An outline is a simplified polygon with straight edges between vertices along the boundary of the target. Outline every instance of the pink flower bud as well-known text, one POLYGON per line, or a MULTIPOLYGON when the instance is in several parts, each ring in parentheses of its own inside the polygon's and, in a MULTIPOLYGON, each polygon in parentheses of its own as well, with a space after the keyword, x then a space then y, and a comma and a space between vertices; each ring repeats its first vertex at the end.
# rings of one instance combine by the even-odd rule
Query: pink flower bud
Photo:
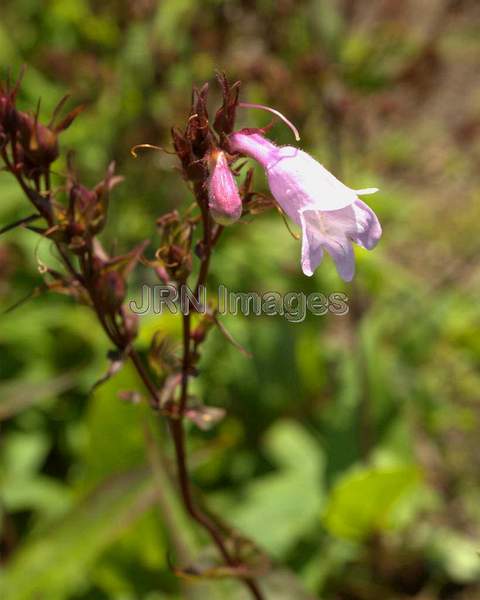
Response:
POLYGON ((221 225, 230 225, 239 219, 242 213, 242 204, 237 185, 234 177, 230 169, 224 152, 220 151, 213 151, 210 157, 210 176, 208 184, 209 200, 209 209, 214 220, 221 225))

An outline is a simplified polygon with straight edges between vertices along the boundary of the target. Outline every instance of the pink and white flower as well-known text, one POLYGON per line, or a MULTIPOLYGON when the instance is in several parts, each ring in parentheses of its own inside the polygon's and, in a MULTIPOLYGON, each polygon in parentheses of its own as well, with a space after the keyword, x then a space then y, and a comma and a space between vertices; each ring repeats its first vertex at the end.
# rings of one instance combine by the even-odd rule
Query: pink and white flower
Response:
POLYGON ((229 138, 231 150, 257 160, 265 170, 271 192, 283 211, 297 224, 302 227, 302 256, 301 261, 303 273, 310 277, 322 260, 325 249, 334 260, 340 277, 346 281, 351 281, 355 271, 355 264, 352 242, 370 250, 376 245, 382 234, 381 226, 373 210, 357 196, 376 193, 376 188, 353 190, 342 183, 312 157, 300 149, 290 146, 279 147, 259 133, 252 133, 247 130, 233 133, 229 138))

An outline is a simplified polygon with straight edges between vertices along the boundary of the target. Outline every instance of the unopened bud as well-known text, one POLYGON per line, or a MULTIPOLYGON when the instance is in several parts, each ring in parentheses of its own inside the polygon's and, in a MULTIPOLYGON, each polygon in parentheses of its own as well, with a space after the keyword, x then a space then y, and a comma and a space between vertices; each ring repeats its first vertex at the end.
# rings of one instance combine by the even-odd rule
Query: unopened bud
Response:
POLYGON ((209 209, 214 220, 221 225, 230 225, 239 219, 242 213, 242 203, 236 182, 229 166, 224 152, 220 151, 213 151, 210 157, 210 176, 208 184, 209 198, 209 209))

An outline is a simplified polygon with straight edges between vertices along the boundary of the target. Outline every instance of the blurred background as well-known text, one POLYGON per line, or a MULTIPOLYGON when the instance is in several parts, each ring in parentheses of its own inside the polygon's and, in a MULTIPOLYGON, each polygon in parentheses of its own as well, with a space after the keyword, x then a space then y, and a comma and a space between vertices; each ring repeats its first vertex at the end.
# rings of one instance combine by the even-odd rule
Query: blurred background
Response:
MULTIPOLYGON (((73 94, 69 106, 86 103, 86 111, 63 136, 63 148, 75 150, 77 167, 87 185, 99 181, 113 158, 126 181, 114 191, 104 245, 123 251, 149 238, 151 254, 159 242, 154 221, 161 213, 192 201, 170 155, 151 152, 134 161, 128 150, 143 141, 170 147, 169 128, 185 124, 192 85, 210 81, 212 111, 220 99, 214 80, 215 68, 243 81, 242 100, 272 105, 290 118, 301 132, 302 146, 353 188, 376 186, 382 190, 368 201, 383 223, 384 237, 373 253, 357 249, 357 275, 353 284, 342 284, 328 257, 312 279, 300 274, 300 248, 274 210, 225 231, 212 266, 211 290, 220 282, 235 291, 344 292, 349 298, 349 315, 308 316, 303 323, 292 324, 282 317, 224 317, 224 325, 254 356, 248 360, 214 330, 206 344, 196 391, 207 404, 226 408, 229 416, 211 432, 190 431, 192 475, 209 505, 247 534, 280 565, 263 581, 269 599, 376 600, 474 600, 480 597, 480 377, 479 296, 480 148, 480 4, 475 0, 196 0, 2 0, 0 11, 1 74, 29 65, 18 106, 33 109, 41 96, 41 115, 47 118, 65 92, 73 94)), ((236 582, 179 582, 168 563, 185 564, 209 553, 201 533, 185 519, 151 439, 170 454, 162 424, 153 429, 148 409, 119 400, 118 392, 138 386, 128 367, 91 393, 92 384, 106 371, 108 345, 89 310, 58 294, 34 298, 0 319, 0 596, 6 600, 133 600, 245 598, 236 582)), ((36 261, 57 262, 47 242, 22 229, 0 237, 0 309, 5 310, 41 284, 36 261)), ((0 172, 0 226, 29 214, 29 208, 10 175, 0 172)), ((158 328, 177 334, 179 323, 171 315, 143 317, 139 342, 144 351, 158 328)), ((270 115, 248 110, 238 112, 241 126, 266 126, 270 115)), ((280 143, 292 143, 291 131, 277 123, 269 135, 280 143)), ((255 172, 255 190, 266 191, 263 172, 255 172)), ((141 269, 132 284, 132 298, 145 280, 141 269)))

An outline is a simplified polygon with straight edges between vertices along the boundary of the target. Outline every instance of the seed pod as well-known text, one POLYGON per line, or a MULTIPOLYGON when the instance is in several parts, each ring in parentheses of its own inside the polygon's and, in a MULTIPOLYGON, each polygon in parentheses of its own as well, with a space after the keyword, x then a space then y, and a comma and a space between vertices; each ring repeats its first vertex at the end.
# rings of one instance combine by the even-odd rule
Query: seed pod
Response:
POLYGON ((121 306, 126 294, 126 284, 124 278, 116 270, 109 270, 100 274, 95 285, 97 296, 101 307, 108 313, 116 312, 121 306))
POLYGON ((55 161, 59 154, 58 139, 56 132, 42 124, 33 116, 23 112, 17 112, 20 135, 20 141, 25 154, 29 161, 39 168, 48 168, 51 163, 55 161))

